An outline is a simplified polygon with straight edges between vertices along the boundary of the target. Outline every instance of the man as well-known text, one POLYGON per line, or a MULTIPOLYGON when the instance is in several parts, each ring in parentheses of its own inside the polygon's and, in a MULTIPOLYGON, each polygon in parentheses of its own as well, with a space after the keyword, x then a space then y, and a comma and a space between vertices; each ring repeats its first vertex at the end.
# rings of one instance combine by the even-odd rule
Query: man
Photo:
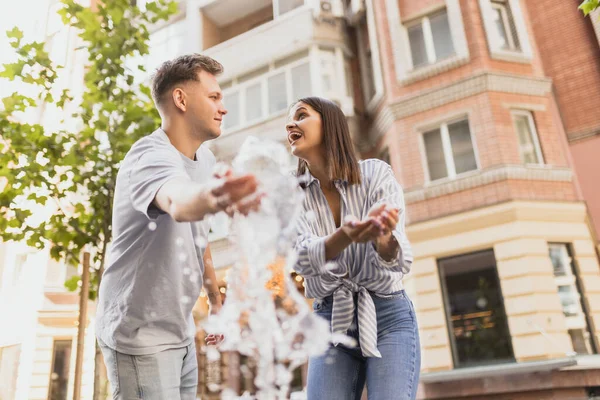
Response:
POLYGON ((204 217, 220 211, 245 213, 258 206, 257 197, 250 197, 258 185, 252 175, 234 177, 229 172, 221 181, 210 180, 216 159, 204 143, 221 135, 221 120, 226 113, 216 76, 223 71, 222 65, 209 57, 194 54, 180 57, 159 67, 152 82, 152 95, 162 120, 161 128, 136 142, 123 160, 117 178, 113 211, 113 240, 109 261, 100 286, 97 322, 97 333, 115 399, 196 399, 197 365, 194 342, 195 326, 192 316, 192 308, 204 283, 213 314, 221 307, 221 300, 207 242, 209 227, 204 217))

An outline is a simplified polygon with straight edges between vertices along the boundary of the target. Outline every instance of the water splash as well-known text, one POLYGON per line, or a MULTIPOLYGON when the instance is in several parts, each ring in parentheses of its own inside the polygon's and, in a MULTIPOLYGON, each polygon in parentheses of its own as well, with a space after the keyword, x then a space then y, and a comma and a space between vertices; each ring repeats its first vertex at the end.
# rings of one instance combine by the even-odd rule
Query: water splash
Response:
POLYGON ((232 164, 236 173, 254 173, 259 182, 259 191, 265 193, 260 210, 245 217, 238 215, 234 216, 232 226, 240 259, 232 268, 228 281, 227 299, 220 313, 209 317, 204 327, 207 334, 222 334, 226 337, 219 349, 223 351, 236 351, 253 359, 256 366, 254 383, 257 389, 256 398, 246 394, 241 398, 229 391, 223 393, 223 398, 240 399, 287 399, 293 371, 307 361, 308 357, 322 354, 327 350, 331 337, 328 323, 312 313, 303 295, 298 292, 291 273, 297 257, 293 247, 296 237, 295 224, 302 207, 303 194, 295 177, 290 174, 289 157, 286 148, 279 143, 248 138, 232 164))

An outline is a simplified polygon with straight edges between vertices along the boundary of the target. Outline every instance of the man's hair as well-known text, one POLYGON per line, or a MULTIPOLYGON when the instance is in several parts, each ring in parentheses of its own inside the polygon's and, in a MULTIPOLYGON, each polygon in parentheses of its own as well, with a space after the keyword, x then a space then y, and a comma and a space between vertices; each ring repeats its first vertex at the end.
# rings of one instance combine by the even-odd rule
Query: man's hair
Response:
MULTIPOLYGON (((360 168, 353 147, 347 119, 340 107, 330 100, 318 97, 306 97, 298 100, 294 105, 301 103, 307 104, 320 114, 322 123, 323 145, 325 152, 327 162, 328 173, 330 180, 341 179, 346 181, 350 184, 361 184, 360 168)), ((299 158, 297 170, 297 176, 304 175, 308 167, 307 162, 299 158)))
POLYGON ((174 88, 175 86, 188 81, 199 81, 198 73, 203 70, 215 76, 221 74, 225 68, 217 61, 207 56, 199 54, 190 54, 181 56, 163 63, 157 70, 152 79, 152 96, 157 106, 161 104, 164 99, 165 94, 174 88))

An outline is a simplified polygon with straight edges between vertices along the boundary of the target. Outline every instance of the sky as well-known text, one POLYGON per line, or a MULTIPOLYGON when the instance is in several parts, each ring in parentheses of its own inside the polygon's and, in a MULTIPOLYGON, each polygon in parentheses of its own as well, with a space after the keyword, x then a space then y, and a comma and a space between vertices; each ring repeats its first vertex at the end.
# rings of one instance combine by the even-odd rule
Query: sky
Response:
MULTIPOLYGON (((25 36, 24 40, 40 40, 42 34, 45 21, 47 6, 47 0, 0 0, 0 34, 0 65, 15 60, 15 54, 6 36, 6 32, 16 26, 24 32, 25 36)), ((7 96, 14 92, 19 90, 20 84, 16 82, 9 82, 5 80, 0 80, 0 98, 7 96)))

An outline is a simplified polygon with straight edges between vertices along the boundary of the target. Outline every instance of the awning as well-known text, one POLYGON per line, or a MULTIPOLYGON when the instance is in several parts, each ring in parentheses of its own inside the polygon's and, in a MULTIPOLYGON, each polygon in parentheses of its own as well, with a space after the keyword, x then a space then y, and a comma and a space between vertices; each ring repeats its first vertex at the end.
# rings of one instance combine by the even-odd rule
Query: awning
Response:
POLYGON ((506 363, 487 366, 483 366, 462 368, 446 371, 423 373, 420 379, 421 383, 432 383, 485 378, 497 376, 501 376, 558 370, 571 367, 577 367, 581 361, 583 368, 583 362, 588 363, 591 357, 595 357, 595 365, 600 368, 600 356, 591 356, 579 357, 578 356, 539 361, 506 363))

